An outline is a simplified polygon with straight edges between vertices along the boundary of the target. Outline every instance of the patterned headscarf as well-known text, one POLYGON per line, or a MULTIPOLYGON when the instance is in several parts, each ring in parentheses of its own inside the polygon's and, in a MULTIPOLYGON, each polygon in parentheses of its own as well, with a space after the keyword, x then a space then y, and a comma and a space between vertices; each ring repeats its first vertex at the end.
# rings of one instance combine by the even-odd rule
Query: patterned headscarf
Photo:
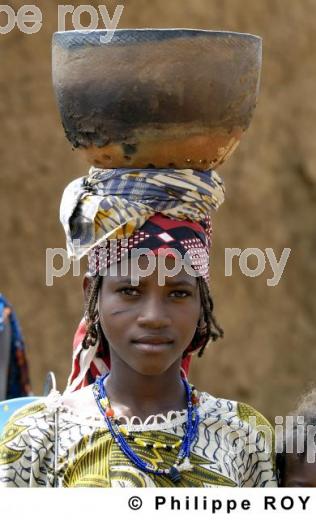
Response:
POLYGON ((89 269, 91 275, 101 274, 105 274, 110 266, 118 263, 125 259, 132 257, 132 251, 139 254, 142 252, 156 256, 160 254, 167 256, 179 257, 183 260, 187 259, 187 262, 195 272, 196 276, 202 276, 208 284, 209 272, 209 253, 211 245, 212 235, 211 219, 208 214, 202 223, 192 222, 188 220, 176 220, 166 216, 161 213, 157 213, 148 219, 143 226, 130 237, 125 239, 108 239, 101 245, 96 246, 88 253, 89 269))
MULTIPOLYGON (((211 244, 212 230, 209 212, 213 209, 217 209, 224 200, 224 184, 215 171, 206 172, 190 170, 149 169, 143 170, 128 169, 106 170, 91 168, 88 176, 73 181, 64 191, 60 211, 60 218, 66 233, 68 255, 76 260, 88 253, 90 273, 95 274, 115 263, 121 262, 123 258, 129 258, 132 249, 145 248, 155 255, 172 250, 178 251, 182 256, 187 255, 190 264, 194 270, 208 282, 209 270, 209 251, 211 244)), ((85 322, 82 320, 75 335, 72 371, 68 381, 68 390, 72 391, 91 383, 97 375, 110 370, 110 360, 109 353, 100 343, 86 350, 81 346, 86 330, 85 322)), ((183 360, 182 367, 187 373, 190 362, 190 355, 183 360)), ((190 352, 190 345, 186 351, 190 352)), ((202 335, 201 345, 204 340, 202 335)))
POLYGON ((217 210, 224 200, 224 186, 222 181, 215 171, 176 170, 170 169, 148 169, 144 170, 128 169, 118 169, 106 170, 91 168, 88 176, 77 179, 70 183, 65 190, 62 198, 60 210, 60 219, 66 234, 67 249, 70 257, 80 259, 93 248, 107 239, 117 239, 128 238, 141 228, 150 217, 159 213, 176 220, 190 220, 194 222, 203 222, 212 209, 217 210))

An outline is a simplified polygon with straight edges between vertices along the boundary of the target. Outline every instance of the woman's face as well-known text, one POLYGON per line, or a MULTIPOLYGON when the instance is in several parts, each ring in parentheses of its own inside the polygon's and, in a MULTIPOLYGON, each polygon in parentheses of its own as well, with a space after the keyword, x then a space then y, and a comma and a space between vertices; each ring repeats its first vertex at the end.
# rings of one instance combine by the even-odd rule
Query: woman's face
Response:
MULTIPOLYGON (((111 361, 117 357, 138 373, 145 375, 158 375, 162 373, 175 363, 181 361, 182 355, 193 339, 199 319, 201 308, 199 289, 197 278, 187 273, 184 267, 177 275, 165 277, 164 285, 158 283, 158 266, 152 274, 140 276, 138 285, 132 285, 130 264, 127 260, 126 276, 121 267, 123 263, 117 264, 117 275, 108 272, 103 278, 99 296, 99 307, 100 323, 104 334, 108 341, 110 348, 111 361)), ((141 255, 138 260, 138 265, 143 272, 149 263, 146 256, 141 255)), ((166 268, 170 270, 175 264, 174 258, 166 257, 165 262, 166 268)))

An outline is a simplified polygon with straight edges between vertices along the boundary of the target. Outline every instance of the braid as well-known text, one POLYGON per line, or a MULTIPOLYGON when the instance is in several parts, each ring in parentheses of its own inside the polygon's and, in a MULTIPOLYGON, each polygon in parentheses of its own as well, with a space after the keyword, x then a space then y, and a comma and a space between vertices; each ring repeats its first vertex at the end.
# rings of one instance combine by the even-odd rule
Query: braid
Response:
POLYGON ((89 299, 87 306, 87 310, 89 318, 93 321, 95 317, 97 300, 98 298, 98 294, 101 283, 101 276, 97 275, 94 279, 90 290, 89 299))
MULTIPOLYGON (((200 292, 201 302, 203 310, 205 323, 206 323, 206 338, 205 343, 200 349, 198 353, 198 357, 201 357, 209 340, 216 341, 219 337, 223 337, 224 333, 223 329, 219 325, 213 313, 214 305, 206 282, 203 277, 199 277, 198 281, 200 292)), ((200 338, 197 336, 196 341, 198 343, 200 338)))
POLYGON ((96 309, 98 297, 99 290, 101 285, 102 277, 98 274, 93 280, 90 290, 88 303, 87 304, 86 310, 87 330, 84 338, 82 342, 83 349, 88 349, 90 345, 95 345, 98 338, 98 327, 96 323, 96 318, 98 314, 96 309))

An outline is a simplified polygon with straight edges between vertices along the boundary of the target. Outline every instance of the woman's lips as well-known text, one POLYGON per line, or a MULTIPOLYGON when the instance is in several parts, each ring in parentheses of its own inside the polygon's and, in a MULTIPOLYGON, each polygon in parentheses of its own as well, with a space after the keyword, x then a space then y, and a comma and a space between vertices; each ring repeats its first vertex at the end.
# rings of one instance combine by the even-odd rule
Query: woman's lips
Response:
POLYGON ((150 335, 146 336, 143 336, 131 341, 138 343, 153 344, 163 344, 172 343, 173 341, 170 337, 166 336, 150 335))
POLYGON ((132 340, 132 343, 136 346, 138 350, 141 350, 147 352, 155 352, 157 353, 161 351, 170 348, 174 341, 167 337, 155 336, 145 336, 136 340, 132 340))

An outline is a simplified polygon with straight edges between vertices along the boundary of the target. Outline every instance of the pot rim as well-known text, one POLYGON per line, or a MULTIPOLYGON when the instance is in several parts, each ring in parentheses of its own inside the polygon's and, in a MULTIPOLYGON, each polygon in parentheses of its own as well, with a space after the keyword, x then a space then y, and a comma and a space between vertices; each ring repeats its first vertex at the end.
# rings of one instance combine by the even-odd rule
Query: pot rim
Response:
POLYGON ((178 32, 180 37, 181 33, 196 35, 221 36, 225 37, 229 36, 254 39, 258 41, 262 41, 262 37, 251 33, 231 31, 187 28, 178 27, 176 28, 137 28, 97 29, 88 29, 57 31, 53 33, 53 37, 61 35, 63 36, 67 35, 71 36, 74 35, 100 34, 106 34, 110 32, 117 33, 128 33, 126 32, 134 33, 158 33, 174 33, 178 32))

